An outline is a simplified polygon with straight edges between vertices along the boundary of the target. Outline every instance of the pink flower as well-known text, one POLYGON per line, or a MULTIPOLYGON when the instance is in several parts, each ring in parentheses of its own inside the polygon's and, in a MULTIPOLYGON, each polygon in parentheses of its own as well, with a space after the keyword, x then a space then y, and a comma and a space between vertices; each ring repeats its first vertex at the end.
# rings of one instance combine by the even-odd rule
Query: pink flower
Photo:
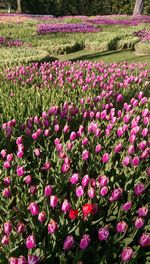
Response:
POLYGON ((130 154, 130 155, 134 153, 135 151, 134 145, 130 145, 128 148, 128 154, 130 154))
POLYGON ((126 203, 122 205, 122 209, 123 211, 127 211, 131 209, 132 205, 132 203, 133 202, 130 201, 126 202, 126 203))
POLYGON ((21 222, 18 222, 17 227, 17 233, 20 234, 24 232, 25 230, 25 224, 21 222))
POLYGON ((41 154, 41 152, 39 148, 35 148, 37 149, 34 149, 34 153, 36 157, 39 157, 41 154))
POLYGON ((107 240, 109 236, 109 231, 107 227, 103 227, 105 228, 100 228, 98 231, 98 236, 99 240, 104 241, 102 240, 107 240))
POLYGON ((139 157, 137 156, 133 158, 132 161, 132 165, 136 167, 137 166, 139 165, 140 161, 139 157))
POLYGON ((11 189, 9 188, 4 188, 3 192, 2 190, 2 195, 7 198, 9 198, 11 195, 11 189))
POLYGON ((27 175, 24 179, 24 182, 28 185, 30 185, 32 181, 32 176, 31 175, 27 175))
POLYGON ((9 186, 11 182, 11 178, 8 176, 9 177, 5 177, 3 181, 4 185, 9 186))
POLYGON ((18 166, 16 171, 18 176, 19 176, 19 177, 24 175, 25 171, 23 166, 18 167, 20 166, 18 166))
POLYGON ((75 140, 77 135, 76 136, 76 132, 72 131, 74 132, 71 132, 70 136, 70 140, 73 141, 75 140))
POLYGON ((135 228, 140 229, 138 228, 142 228, 144 224, 144 220, 140 217, 137 217, 135 221, 135 225, 134 223, 135 227, 135 228))
POLYGON ((49 171, 51 167, 51 163, 48 161, 44 163, 41 169, 44 171, 49 171))
POLYGON ((21 150, 17 152, 17 156, 18 158, 22 158, 24 156, 24 152, 21 150))
POLYGON ((9 169, 11 166, 9 161, 5 161, 3 164, 3 166, 5 169, 9 169))
POLYGON ((90 240, 90 235, 88 234, 84 234, 80 241, 80 246, 79 244, 80 248, 80 249, 84 250, 85 249, 89 246, 91 239, 90 240))
POLYGON ((110 154, 106 153, 102 156, 102 162, 104 163, 108 163, 109 159, 109 155, 110 154))
POLYGON ((29 235, 26 240, 26 246, 28 249, 32 249, 32 248, 36 247, 36 241, 34 235, 29 235))
POLYGON ((84 191, 82 186, 80 186, 76 188, 76 193, 77 197, 81 197, 84 193, 84 191))
POLYGON ((0 153, 2 158, 5 158, 7 154, 6 150, 4 148, 3 151, 2 149, 0 153))
POLYGON ((11 233, 12 229, 12 223, 9 221, 8 221, 4 223, 4 233, 8 235, 11 233))
POLYGON ((123 262, 128 262, 132 259, 133 255, 133 249, 129 247, 125 248, 124 248, 121 254, 121 258, 123 262))
POLYGON ((117 133, 118 137, 122 137, 122 136, 124 132, 122 127, 120 127, 119 129, 118 127, 117 133))
POLYGON ((4 246, 9 244, 9 240, 10 242, 9 237, 8 235, 4 235, 1 240, 2 245, 4 245, 4 246))
POLYGON ((50 206, 54 208, 57 206, 58 202, 58 197, 54 195, 52 196, 50 196, 50 206))
POLYGON ((124 221, 122 221, 118 223, 116 227, 117 231, 117 232, 122 233, 126 232, 126 231, 128 227, 127 223, 124 221))
POLYGON ((101 144, 97 144, 99 145, 96 145, 95 150, 96 153, 99 153, 100 152, 102 148, 101 144))
POLYGON ((93 199, 95 197, 96 193, 95 189, 92 187, 91 186, 88 190, 88 192, 87 192, 90 199, 93 199))
POLYGON ((64 250, 68 250, 72 248, 74 244, 74 239, 72 235, 71 235, 67 236, 67 237, 64 242, 63 247, 64 250))
POLYGON ((82 141, 82 145, 84 146, 88 144, 88 138, 84 138, 82 141))
POLYGON ((98 178, 98 182, 99 182, 101 187, 106 186, 109 182, 109 181, 108 177, 104 175, 100 175, 98 178))
POLYGON ((13 158, 13 154, 11 153, 12 154, 8 154, 6 158, 8 162, 12 162, 13 158))
POLYGON ((141 133, 142 136, 145 137, 148 135, 148 128, 144 128, 141 133))
POLYGON ((68 172, 70 168, 70 164, 69 163, 65 163, 65 161, 62 165, 61 170, 62 173, 67 173, 68 172))
POLYGON ((122 164, 127 167, 130 163, 130 158, 131 157, 127 156, 123 159, 122 164))
POLYGON ((112 193, 110 198, 108 199, 112 202, 113 201, 118 201, 116 200, 120 199, 121 195, 122 197, 122 192, 123 192, 121 188, 117 188, 115 189, 114 189, 112 193))
POLYGON ((18 259, 18 264, 28 264, 26 258, 24 256, 20 256, 18 259))
POLYGON ((86 187, 89 183, 90 180, 89 175, 84 175, 82 179, 82 183, 81 181, 83 187, 86 187))
POLYGON ((49 196, 52 194, 52 189, 51 185, 47 185, 46 187, 45 185, 44 194, 44 195, 48 197, 49 196))
POLYGON ((12 264, 18 264, 18 259, 15 257, 10 257, 9 259, 9 263, 12 264))
POLYGON ((107 186, 103 186, 100 191, 100 195, 103 197, 107 195, 108 191, 108 187, 107 186))
POLYGON ((38 215, 39 213, 39 207, 37 203, 33 202, 31 203, 30 204, 28 208, 29 209, 31 214, 34 216, 34 215, 38 215))
POLYGON ((41 222, 45 221, 46 217, 46 215, 45 211, 43 211, 39 213, 38 218, 39 222, 43 223, 41 222))
POLYGON ((116 145, 114 149, 114 151, 115 153, 119 153, 122 149, 122 144, 120 143, 116 145))
POLYGON ((150 234, 148 233, 143 233, 140 238, 139 240, 139 244, 143 247, 145 247, 150 246, 150 234))
POLYGON ((78 173, 74 173, 70 178, 70 182, 73 184, 76 184, 78 182, 79 178, 79 174, 78 173))
POLYGON ((143 183, 139 183, 135 185, 134 190, 135 195, 138 196, 142 195, 145 191, 145 185, 143 183))
POLYGON ((48 234, 52 234, 56 233, 56 232, 58 229, 58 225, 55 220, 51 219, 53 220, 50 220, 50 223, 48 225, 48 234))
POLYGON ((126 232, 126 231, 128 227, 127 223, 124 221, 122 221, 118 223, 116 227, 118 233, 122 233, 126 232))
POLYGON ((148 208, 144 207, 142 207, 138 209, 138 215, 141 217, 146 217, 148 213, 148 208))
POLYGON ((70 204, 67 199, 65 199, 62 204, 61 209, 64 213, 68 212, 69 211, 71 206, 70 205, 70 204))
POLYGON ((82 158, 84 161, 88 159, 90 155, 89 151, 88 150, 84 150, 82 153, 82 158))

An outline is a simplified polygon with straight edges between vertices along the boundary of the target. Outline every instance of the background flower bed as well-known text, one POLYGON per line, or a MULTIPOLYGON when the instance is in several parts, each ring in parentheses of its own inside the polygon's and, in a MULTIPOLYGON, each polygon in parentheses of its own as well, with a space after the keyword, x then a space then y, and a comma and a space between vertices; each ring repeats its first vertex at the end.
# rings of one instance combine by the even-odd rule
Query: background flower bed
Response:
MULTIPOLYGON (((135 263, 148 260, 148 246, 150 242, 148 216, 149 179, 149 126, 150 116, 148 95, 150 78, 149 71, 141 65, 116 64, 106 65, 102 63, 81 62, 73 63, 56 61, 51 64, 47 63, 16 67, 5 71, 5 76, 1 75, 1 79, 4 84, 1 93, 0 107, 2 112, 1 119, 1 172, 0 176, 1 202, 1 224, 2 228, 1 241, 1 259, 10 258, 10 264, 22 255, 27 259, 27 255, 34 255, 38 257, 34 262, 46 263, 50 261, 58 263, 76 263, 80 261, 88 264, 92 257, 93 263, 121 263, 121 261, 135 263)), ((31 261, 29 256, 28 264, 31 261)))

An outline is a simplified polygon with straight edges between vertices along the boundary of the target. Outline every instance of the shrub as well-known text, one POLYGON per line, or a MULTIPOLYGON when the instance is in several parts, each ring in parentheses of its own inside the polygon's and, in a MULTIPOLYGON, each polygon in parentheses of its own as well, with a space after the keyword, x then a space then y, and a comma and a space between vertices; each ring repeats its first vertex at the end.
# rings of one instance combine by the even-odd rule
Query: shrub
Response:
POLYGON ((0 47, 1 55, 0 60, 0 64, 4 64, 5 61, 5 64, 17 64, 26 63, 34 61, 39 61, 49 56, 48 52, 38 49, 34 48, 22 47, 17 47, 6 48, 2 47, 1 49, 0 47))
POLYGON ((137 54, 144 55, 149 55, 150 53, 150 41, 146 41, 148 42, 140 42, 136 45, 135 46, 135 51, 137 54))

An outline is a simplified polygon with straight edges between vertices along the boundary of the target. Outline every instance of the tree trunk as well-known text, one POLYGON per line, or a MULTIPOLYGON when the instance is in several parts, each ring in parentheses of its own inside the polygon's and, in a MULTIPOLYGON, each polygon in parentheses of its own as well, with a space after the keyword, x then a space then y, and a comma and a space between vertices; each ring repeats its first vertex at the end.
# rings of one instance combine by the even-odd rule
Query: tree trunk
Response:
POLYGON ((21 1, 23 0, 17 0, 17 13, 22 13, 21 1))
POLYGON ((143 8, 144 0, 136 0, 134 9, 133 14, 134 18, 136 16, 141 15, 143 8))

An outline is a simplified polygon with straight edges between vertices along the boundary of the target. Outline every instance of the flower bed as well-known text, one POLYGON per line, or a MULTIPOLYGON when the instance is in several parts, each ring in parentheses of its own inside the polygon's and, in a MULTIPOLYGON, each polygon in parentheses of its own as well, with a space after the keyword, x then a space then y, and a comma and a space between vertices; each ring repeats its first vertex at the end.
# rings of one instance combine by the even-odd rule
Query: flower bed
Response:
POLYGON ((24 41, 20 40, 16 40, 3 37, 0 37, 0 45, 8 47, 16 47, 25 46, 32 47, 32 45, 30 44, 26 44, 24 41))
MULTIPOLYGON (((149 83, 149 71, 144 69, 143 65, 113 64, 109 66, 102 63, 80 62, 76 63, 55 61, 51 64, 45 63, 40 66, 36 64, 18 67, 7 71, 7 82, 24 90, 36 88, 38 95, 41 91, 37 88, 46 88, 49 84, 49 93, 54 92, 54 97, 49 100, 50 106, 45 111, 39 112, 29 117, 23 116, 23 121, 12 119, 2 124, 1 134, 2 138, 0 153, 0 164, 1 215, 0 222, 2 226, 1 239, 1 259, 10 263, 27 263, 59 263, 63 261, 67 263, 77 262, 90 263, 92 257, 93 263, 103 262, 108 263, 124 263, 128 262, 135 263, 146 260, 150 238, 148 223, 148 197, 150 169, 149 164, 149 149, 150 143, 148 135, 150 118, 149 103, 148 98, 143 94, 149 83)), ((17 108, 20 112, 24 104, 18 104, 17 108)))
POLYGON ((143 30, 145 29, 141 30, 136 32, 134 32, 134 36, 135 36, 139 37, 142 42, 149 41, 150 41, 150 30, 143 30))
POLYGON ((98 32, 101 30, 89 24, 40 24, 42 25, 38 25, 37 32, 39 34, 43 34, 56 33, 60 32, 61 33, 68 33, 83 32, 81 33, 90 32, 88 33, 94 32, 98 32))

